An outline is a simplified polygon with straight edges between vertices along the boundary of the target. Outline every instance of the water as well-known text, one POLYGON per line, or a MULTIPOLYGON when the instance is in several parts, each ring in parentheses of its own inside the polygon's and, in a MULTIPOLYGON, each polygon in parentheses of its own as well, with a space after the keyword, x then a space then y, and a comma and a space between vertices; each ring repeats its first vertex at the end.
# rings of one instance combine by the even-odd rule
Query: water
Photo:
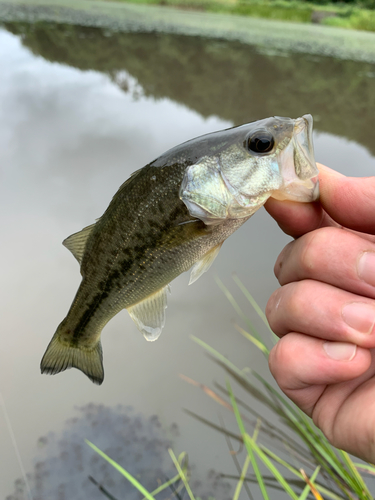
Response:
MULTIPOLYGON (((233 320, 239 319, 213 279, 215 274, 228 286, 245 309, 252 314, 232 280, 232 272, 237 273, 263 309, 277 283, 273 275, 273 261, 288 240, 263 209, 225 243, 211 271, 189 288, 187 273, 172 283, 165 329, 157 343, 146 343, 125 311, 109 323, 102 335, 106 378, 100 389, 75 369, 53 377, 40 376, 39 361, 58 323, 65 316, 80 281, 78 263, 60 243, 65 237, 91 223, 102 214, 116 190, 130 174, 176 144, 201 134, 272 115, 297 117, 310 112, 315 118, 316 159, 348 175, 362 176, 373 175, 375 167, 373 131, 375 124, 375 65, 370 63, 254 46, 231 40, 147 32, 122 32, 104 28, 47 22, 5 22, 0 32, 0 134, 2 259, 0 316, 2 325, 2 346, 0 352, 0 388, 26 472, 38 498, 105 498, 86 477, 90 474, 114 492, 132 495, 116 474, 98 463, 83 441, 86 437, 126 464, 125 444, 140 467, 133 470, 148 482, 144 467, 148 448, 160 463, 159 476, 173 474, 165 448, 171 444, 176 453, 188 451, 195 481, 202 481, 201 496, 213 492, 218 500, 229 498, 233 481, 216 481, 216 475, 208 476, 209 470, 237 474, 224 438, 184 413, 185 407, 219 424, 218 411, 232 430, 236 428, 231 415, 177 375, 181 373, 206 384, 225 380, 225 375, 189 337, 194 334, 230 358, 239 367, 249 366, 267 374, 267 368, 256 350, 234 330, 233 320), (141 430, 132 432, 132 424, 141 430)), ((4 415, 0 411, 0 498, 27 498, 14 483, 21 473, 4 415)))

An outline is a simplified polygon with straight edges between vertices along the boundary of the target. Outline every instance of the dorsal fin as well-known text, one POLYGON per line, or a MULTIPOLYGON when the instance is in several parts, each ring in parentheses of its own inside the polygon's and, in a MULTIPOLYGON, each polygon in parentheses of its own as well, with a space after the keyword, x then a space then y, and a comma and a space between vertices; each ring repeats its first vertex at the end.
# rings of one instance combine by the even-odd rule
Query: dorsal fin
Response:
POLYGON ((87 240, 91 232, 95 225, 95 223, 91 225, 84 228, 79 232, 73 234, 67 238, 63 241, 63 245, 70 250, 73 255, 80 264, 85 250, 87 240))

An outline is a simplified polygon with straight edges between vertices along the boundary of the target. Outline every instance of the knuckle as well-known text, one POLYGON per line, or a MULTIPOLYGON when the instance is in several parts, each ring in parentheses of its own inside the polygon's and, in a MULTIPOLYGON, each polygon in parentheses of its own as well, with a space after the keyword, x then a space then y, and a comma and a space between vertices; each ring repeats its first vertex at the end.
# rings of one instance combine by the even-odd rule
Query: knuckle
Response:
POLYGON ((308 306, 306 297, 308 296, 310 280, 304 280, 304 281, 289 283, 276 290, 271 296, 266 306, 265 313, 271 329, 280 337, 289 333, 295 324, 300 322, 300 319, 306 317, 306 311, 308 306))
POLYGON ((284 306, 286 309, 285 314, 291 318, 299 317, 306 314, 306 303, 305 299, 306 293, 306 289, 308 286, 309 281, 299 281, 291 284, 288 288, 288 300, 284 300, 284 306))
POLYGON ((313 275, 316 268, 322 265, 322 256, 330 244, 330 241, 336 236, 337 232, 336 228, 328 227, 316 230, 306 234, 303 238, 302 247, 299 260, 299 265, 304 275, 309 276, 313 275))
POLYGON ((274 266, 274 273, 277 279, 279 279, 280 275, 282 272, 284 262, 287 257, 291 251, 293 247, 294 242, 289 242, 283 249, 279 255, 274 266))
POLYGON ((298 359, 298 355, 293 348, 293 333, 291 333, 279 340, 275 347, 271 351, 269 357, 269 367, 272 375, 282 390, 287 390, 292 383, 294 376, 294 360, 298 359))
POLYGON ((279 322, 280 323, 279 328, 283 328, 283 333, 289 333, 295 325, 300 323, 300 319, 306 317, 306 290, 308 289, 309 281, 301 281, 288 284, 283 286, 283 295, 282 300, 279 300, 278 307, 278 316, 281 318, 279 322))
POLYGON ((266 317, 270 325, 271 329, 273 329, 273 323, 275 319, 275 314, 277 311, 279 307, 281 300, 282 289, 280 288, 273 292, 268 301, 265 310, 266 317))

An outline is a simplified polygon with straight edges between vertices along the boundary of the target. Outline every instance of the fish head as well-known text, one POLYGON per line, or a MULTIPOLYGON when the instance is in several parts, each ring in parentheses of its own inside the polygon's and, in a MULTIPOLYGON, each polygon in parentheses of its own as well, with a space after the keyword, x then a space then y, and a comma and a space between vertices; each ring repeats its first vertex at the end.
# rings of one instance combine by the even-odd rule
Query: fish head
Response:
POLYGON ((221 169, 228 186, 234 194, 255 200, 257 198, 272 197, 282 200, 288 199, 303 202, 310 202, 315 200, 319 197, 318 170, 315 162, 312 135, 313 120, 311 115, 305 115, 296 119, 277 117, 269 118, 248 124, 238 128, 238 132, 244 135, 243 139, 239 137, 236 146, 223 152, 220 159, 221 169))
POLYGON ((207 224, 217 224, 224 219, 244 218, 250 216, 264 204, 270 196, 280 200, 292 200, 302 202, 311 202, 319 197, 318 172, 315 161, 312 140, 312 118, 310 114, 296 119, 277 117, 268 118, 206 136, 205 141, 208 146, 208 136, 211 143, 208 153, 187 169, 180 190, 180 197, 189 209, 190 214, 201 219, 207 224))

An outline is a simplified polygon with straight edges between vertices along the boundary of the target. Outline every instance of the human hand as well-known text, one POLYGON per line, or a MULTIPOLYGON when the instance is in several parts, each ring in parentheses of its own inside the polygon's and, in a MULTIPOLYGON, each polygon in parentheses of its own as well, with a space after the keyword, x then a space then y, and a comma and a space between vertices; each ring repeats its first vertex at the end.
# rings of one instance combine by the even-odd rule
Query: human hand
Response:
POLYGON ((280 202, 270 198, 265 207, 284 231, 296 239, 285 247, 277 259, 274 270, 281 287, 272 294, 267 305, 266 314, 271 328, 281 338, 270 354, 269 361, 271 371, 283 392, 311 417, 332 444, 370 462, 375 463, 375 233, 375 178, 349 178, 319 164, 320 203, 302 205, 292 202, 280 202))

